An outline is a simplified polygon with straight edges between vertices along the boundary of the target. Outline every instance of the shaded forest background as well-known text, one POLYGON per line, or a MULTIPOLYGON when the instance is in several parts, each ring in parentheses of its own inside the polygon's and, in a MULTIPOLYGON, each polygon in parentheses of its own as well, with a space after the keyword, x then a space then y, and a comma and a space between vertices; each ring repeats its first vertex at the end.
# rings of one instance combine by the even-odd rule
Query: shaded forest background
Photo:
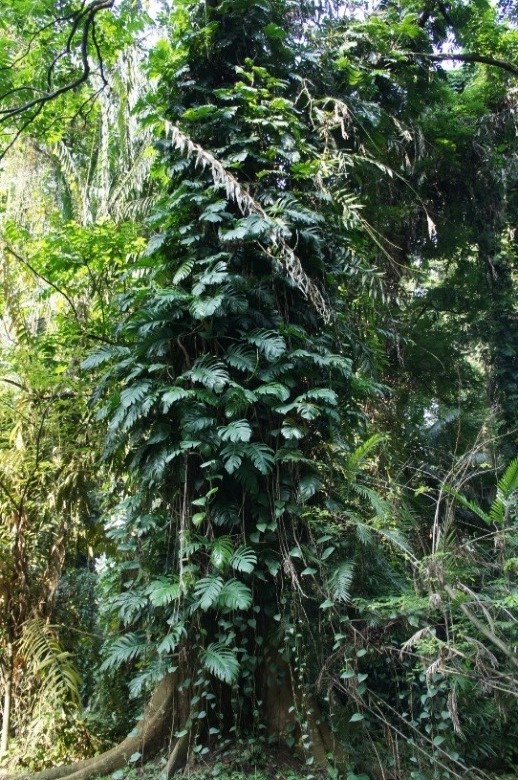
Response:
POLYGON ((280 777, 343 777, 351 780, 513 777, 517 764, 516 657, 518 316, 517 311, 517 15, 513 2, 408 0, 325 2, 278 0, 180 0, 153 5, 131 0, 2 0, 0 35, 0 772, 79 780, 109 774, 120 780, 163 750, 162 776, 188 769, 217 777, 259 772, 269 752, 291 765, 280 777))

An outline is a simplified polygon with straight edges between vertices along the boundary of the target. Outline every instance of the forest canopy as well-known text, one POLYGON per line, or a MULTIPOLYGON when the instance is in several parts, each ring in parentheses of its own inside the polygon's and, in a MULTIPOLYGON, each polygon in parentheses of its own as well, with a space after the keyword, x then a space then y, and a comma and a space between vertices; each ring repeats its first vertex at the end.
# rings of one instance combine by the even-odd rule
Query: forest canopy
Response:
POLYGON ((343 778, 347 780, 493 780, 513 777, 517 766, 516 612, 518 457, 517 169, 517 18, 514 3, 483 0, 161 0, 1 0, 0 45, 0 776, 40 780, 192 776, 196 778, 343 778))

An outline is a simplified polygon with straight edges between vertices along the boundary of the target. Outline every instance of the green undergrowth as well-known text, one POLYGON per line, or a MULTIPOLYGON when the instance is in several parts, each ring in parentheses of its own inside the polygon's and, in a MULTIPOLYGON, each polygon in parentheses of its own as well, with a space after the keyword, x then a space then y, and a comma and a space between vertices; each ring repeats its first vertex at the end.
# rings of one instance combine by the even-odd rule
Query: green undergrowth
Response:
MULTIPOLYGON (((277 748, 261 755, 254 751, 227 751, 196 759, 175 776, 180 780, 378 780, 382 775, 377 772, 370 774, 348 770, 341 773, 331 767, 327 771, 308 766, 303 761, 287 751, 277 748)), ((151 762, 121 769, 98 780, 165 780, 164 769, 168 759, 164 756, 151 762)), ((428 777, 409 768, 401 776, 401 780, 432 780, 432 775, 428 777)), ((515 780, 516 775, 488 775, 487 780, 515 780)))
MULTIPOLYGON (((203 758, 195 758, 177 777, 192 780, 331 780, 338 777, 332 769, 328 771, 314 769, 305 765, 304 761, 298 758, 288 751, 277 748, 269 750, 262 755, 253 750, 220 752, 203 758)), ((152 762, 117 771, 99 780, 163 780, 166 758, 162 757, 152 762)), ((371 780, 365 775, 357 775, 349 773, 346 780, 371 780)))

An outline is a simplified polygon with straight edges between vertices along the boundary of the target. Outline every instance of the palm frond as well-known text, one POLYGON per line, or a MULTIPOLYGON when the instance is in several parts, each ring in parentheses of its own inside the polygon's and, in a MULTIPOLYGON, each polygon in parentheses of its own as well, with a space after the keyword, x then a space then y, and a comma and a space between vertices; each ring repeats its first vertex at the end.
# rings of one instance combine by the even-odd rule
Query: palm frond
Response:
POLYGON ((58 706, 66 702, 72 706, 79 707, 81 678, 79 673, 73 662, 71 654, 63 649, 59 640, 55 626, 48 624, 43 618, 35 617, 25 622, 19 648, 20 655, 25 661, 31 674, 39 683, 38 700, 47 704, 51 702, 58 706))
POLYGON ((368 439, 360 444, 347 458, 346 467, 347 471, 352 474, 356 474, 369 455, 387 439, 383 434, 375 434, 368 439))
POLYGON ((509 463, 497 486, 497 494, 493 502, 489 511, 489 517, 493 523, 501 525, 505 522, 508 511, 514 507, 515 511, 518 511, 518 507, 515 494, 518 490, 518 456, 509 463))
POLYGON ((328 307, 319 289, 303 269, 299 259, 291 247, 287 244, 283 234, 283 228, 275 220, 268 216, 262 207, 247 191, 238 181, 212 154, 193 141, 176 126, 166 121, 166 131, 175 147, 189 158, 195 158, 196 164, 204 168, 209 168, 215 186, 224 188, 227 198, 235 203, 243 215, 254 214, 260 216, 263 221, 269 225, 269 240, 273 250, 272 257, 279 262, 287 276, 311 303, 327 322, 331 316, 328 307))
POLYGON ((59 141, 53 148, 53 153, 61 169, 61 173, 67 184, 69 190, 77 199, 76 208, 83 224, 89 224, 93 221, 92 208, 89 195, 87 183, 84 181, 80 171, 68 147, 63 141, 59 141))

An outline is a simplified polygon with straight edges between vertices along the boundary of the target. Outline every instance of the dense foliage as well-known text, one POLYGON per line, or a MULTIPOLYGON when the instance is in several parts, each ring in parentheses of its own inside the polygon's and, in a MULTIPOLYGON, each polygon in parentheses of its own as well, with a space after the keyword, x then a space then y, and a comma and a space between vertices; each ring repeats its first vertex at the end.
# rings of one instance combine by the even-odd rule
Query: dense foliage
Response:
POLYGON ((516 178, 516 34, 510 9, 485 2, 294 3, 287 0, 179 0, 153 18, 136 3, 54 3, 8 1, 0 39, 3 148, 1 183, 0 592, 1 750, 7 765, 34 769, 99 753, 96 757, 41 776, 82 779, 126 769, 168 745, 167 777, 198 760, 222 778, 234 763, 250 774, 269 745, 307 777, 388 778, 480 778, 511 772, 516 760, 515 614, 517 455, 516 178), (118 747, 101 750, 130 732, 118 747))

